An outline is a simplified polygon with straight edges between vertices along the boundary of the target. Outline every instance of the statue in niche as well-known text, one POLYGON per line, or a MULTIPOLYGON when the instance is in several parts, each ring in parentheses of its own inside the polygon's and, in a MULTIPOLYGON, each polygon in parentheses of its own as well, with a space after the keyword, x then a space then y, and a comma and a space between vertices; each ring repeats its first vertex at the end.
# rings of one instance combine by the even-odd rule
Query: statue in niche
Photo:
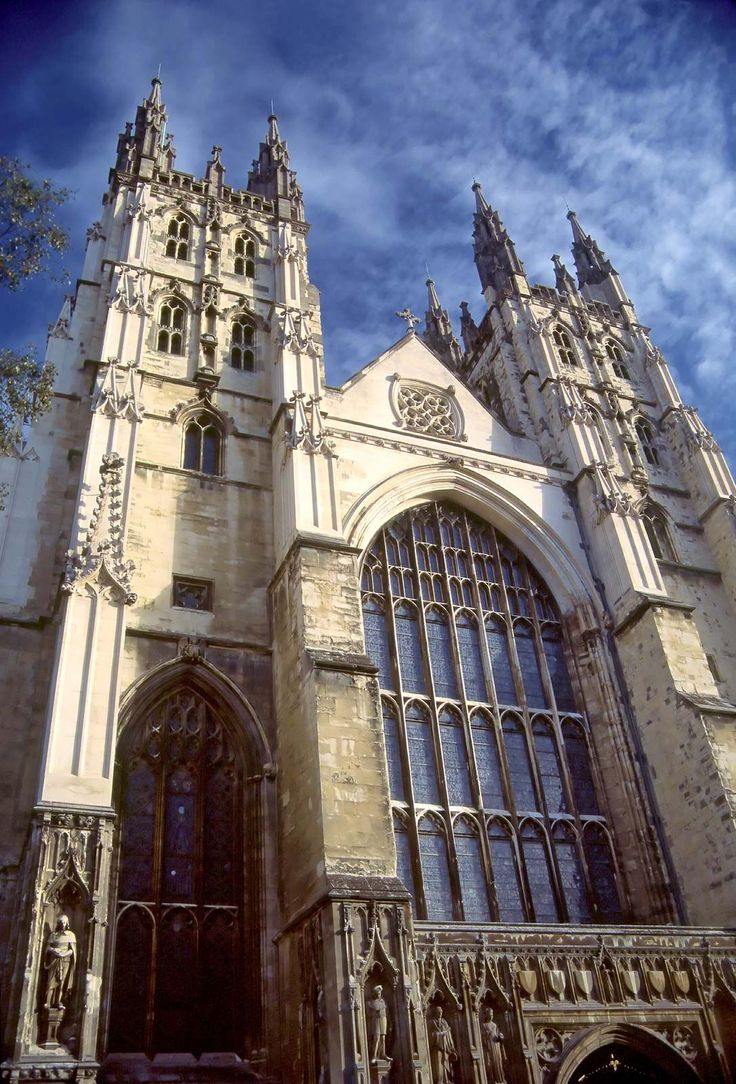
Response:
POLYGON ((388 1007, 382 995, 383 987, 379 984, 374 987, 374 996, 367 1004, 369 1015, 369 1027, 371 1060, 374 1064, 380 1060, 387 1060, 386 1047, 386 1042, 388 1030, 388 1007))
POLYGON ((457 1061, 457 1054, 451 1029, 449 1023, 444 1017, 442 1007, 437 1005, 429 1024, 429 1040, 434 1084, 453 1084, 453 1075, 452 1062, 457 1061))
POLYGON ((49 935, 44 958, 44 970, 46 974, 46 984, 44 1008, 54 1010, 65 1010, 65 1001, 73 985, 77 954, 76 937, 70 926, 70 922, 67 914, 60 914, 57 920, 55 930, 49 935))
POLYGON ((488 1006, 483 1012, 480 1025, 482 1046, 488 1078, 490 1084, 506 1084, 506 1079, 504 1061, 504 1036, 495 1021, 492 1008, 488 1006))

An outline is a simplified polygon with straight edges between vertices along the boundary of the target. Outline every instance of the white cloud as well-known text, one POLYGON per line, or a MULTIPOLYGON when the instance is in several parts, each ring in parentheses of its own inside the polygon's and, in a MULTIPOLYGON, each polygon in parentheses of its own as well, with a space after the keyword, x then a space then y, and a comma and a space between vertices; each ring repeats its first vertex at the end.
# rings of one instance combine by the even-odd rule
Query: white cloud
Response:
MULTIPOLYGON (((312 275, 322 291, 328 377, 336 383, 402 334, 393 312, 407 303, 423 312, 426 259, 450 313, 466 297, 480 316, 479 288, 470 247, 473 175, 481 178, 487 196, 500 211, 531 278, 550 282, 553 251, 570 262, 566 199, 618 268, 638 308, 711 425, 736 454, 736 426, 722 409, 723 395, 736 393, 732 312, 736 239, 733 128, 734 84, 729 55, 736 29, 717 5, 645 0, 527 0, 475 0, 452 6, 448 0, 331 4, 310 0, 298 6, 279 0, 259 9, 230 0, 213 0, 205 14, 198 2, 115 2, 98 9, 65 48, 86 62, 78 93, 101 98, 96 122, 81 131, 69 117, 67 137, 79 150, 60 178, 79 192, 70 217, 77 236, 94 216, 122 121, 132 114, 160 60, 180 167, 201 174, 213 141, 223 144, 229 183, 244 183, 273 96, 313 221, 310 249, 312 275)), ((51 105, 34 89, 38 72, 31 66, 17 94, 43 120, 51 105)))

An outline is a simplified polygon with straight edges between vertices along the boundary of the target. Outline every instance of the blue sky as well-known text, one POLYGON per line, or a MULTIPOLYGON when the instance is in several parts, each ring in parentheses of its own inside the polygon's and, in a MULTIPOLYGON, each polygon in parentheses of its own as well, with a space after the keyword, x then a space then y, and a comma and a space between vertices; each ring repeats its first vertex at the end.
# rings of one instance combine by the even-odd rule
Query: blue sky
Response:
MULTIPOLYGON (((470 245, 474 175, 501 213, 531 280, 552 283, 551 255, 558 251, 571 266, 566 201, 613 261, 646 324, 674 367, 685 400, 695 403, 731 457, 736 462, 736 343, 734 298, 736 294, 736 7, 728 0, 424 0, 356 2, 217 0, 142 0, 40 3, 3 0, 0 79, 6 103, 1 149, 76 192, 63 214, 73 238, 64 266, 79 274, 85 229, 97 216, 119 129, 133 114, 160 62, 179 168, 201 175, 212 144, 222 144, 228 184, 243 185, 265 127, 272 97, 302 186, 310 223, 310 274, 322 293, 328 379, 337 384, 399 337, 403 326, 392 314, 406 305, 424 313, 426 261, 457 327, 458 302, 468 299, 477 320, 484 311, 470 245)), ((43 342, 46 325, 59 313, 63 287, 40 281, 0 301, 3 345, 43 342)))

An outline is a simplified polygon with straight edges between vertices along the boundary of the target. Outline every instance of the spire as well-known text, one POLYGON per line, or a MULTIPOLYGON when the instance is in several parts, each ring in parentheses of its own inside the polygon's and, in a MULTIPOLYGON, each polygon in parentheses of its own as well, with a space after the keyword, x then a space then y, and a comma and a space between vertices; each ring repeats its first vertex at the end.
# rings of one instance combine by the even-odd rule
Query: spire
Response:
POLYGON ((475 181, 471 187, 475 195, 476 210, 474 216, 474 246, 475 260, 483 290, 490 288, 495 293, 502 290, 529 292, 523 268, 499 215, 486 201, 480 183, 475 181))
POLYGON ((462 351, 453 331, 452 325, 447 311, 442 308, 433 280, 429 276, 426 281, 428 296, 428 308, 425 315, 425 332, 422 338, 452 369, 461 369, 463 359, 462 351))
POLYGON ((124 132, 120 135, 118 141, 116 169, 128 173, 138 173, 141 177, 148 178, 152 177, 154 168, 171 169, 176 154, 171 133, 166 136, 167 113, 161 97, 161 81, 158 75, 153 78, 149 94, 137 108, 135 122, 126 124, 124 132))
POLYGON ((478 338, 479 330, 472 315, 469 310, 468 304, 465 300, 460 303, 461 313, 460 330, 466 354, 472 353, 478 338))
POLYGON ((561 260, 559 255, 556 254, 551 257, 555 271, 556 287, 558 292, 570 295, 577 293, 577 287, 573 278, 561 260))
POLYGON ((259 194, 269 199, 291 198, 294 186, 298 189, 294 172, 289 169, 289 159, 287 145, 281 138, 276 115, 272 111, 268 118, 268 127, 265 141, 260 144, 259 155, 253 162, 248 178, 248 190, 259 194))
POLYGON ((585 234, 578 221, 576 213, 570 209, 566 215, 572 226, 573 240, 572 249, 580 288, 588 285, 597 285, 615 271, 610 262, 590 235, 585 234))

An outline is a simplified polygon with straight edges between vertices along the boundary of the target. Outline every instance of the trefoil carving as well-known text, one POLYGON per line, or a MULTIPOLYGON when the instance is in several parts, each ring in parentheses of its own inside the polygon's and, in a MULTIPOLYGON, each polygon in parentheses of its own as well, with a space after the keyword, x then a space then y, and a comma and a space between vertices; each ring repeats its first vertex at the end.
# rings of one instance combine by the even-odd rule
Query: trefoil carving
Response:
POLYGON ((137 191, 129 203, 126 209, 126 216, 129 221, 150 221, 153 214, 153 210, 149 205, 147 195, 147 189, 145 185, 140 185, 137 191))
POLYGON ((612 469, 607 463, 597 462, 592 465, 596 491, 594 500, 598 508, 598 523, 608 514, 630 515, 635 514, 633 498, 623 491, 612 469))
POLYGON ((320 453, 335 457, 334 444, 329 438, 329 432, 324 425, 324 416, 319 406, 322 397, 311 395, 307 396, 305 392, 295 392, 288 401, 288 417, 285 441, 290 450, 301 449, 309 454, 320 453))
POLYGON ((315 355, 319 352, 313 337, 310 321, 308 315, 298 310, 283 309, 278 315, 279 323, 278 346, 284 349, 289 349, 297 353, 306 353, 315 355))
POLYGON ((721 451, 712 432, 706 427, 700 418, 696 408, 691 406, 680 405, 672 410, 672 417, 676 418, 684 432, 686 442, 691 450, 702 450, 716 452, 721 451))
POLYGON ((72 337, 70 333, 70 326, 73 309, 73 295, 66 295, 65 300, 58 318, 55 323, 48 325, 48 338, 59 338, 70 340, 72 337))
POLYGON ((113 282, 113 286, 108 304, 112 308, 118 311, 144 315, 148 313, 147 296, 148 275, 144 269, 121 265, 113 282))
POLYGON ((84 583, 95 581, 104 589, 111 589, 118 594, 126 605, 134 604, 138 596, 132 591, 131 580, 135 567, 134 562, 125 560, 123 540, 122 491, 122 469, 125 461, 116 453, 103 455, 100 471, 101 478, 95 503, 84 541, 77 549, 67 551, 66 567, 61 589, 64 593, 71 594, 77 592, 84 583))
POLYGON ((137 370, 138 363, 135 359, 127 363, 122 363, 114 356, 108 359, 108 367, 92 405, 92 412, 102 414, 108 417, 122 418, 131 421, 143 421, 143 405, 138 401, 137 370))
POLYGON ((584 400, 577 384, 568 377, 559 377, 555 382, 555 389, 559 403, 559 411, 563 427, 567 428, 571 423, 591 425, 595 422, 590 406, 584 400))
POLYGON ((88 243, 92 241, 102 240, 106 240, 101 223, 99 221, 95 221, 86 231, 86 238, 88 243))

